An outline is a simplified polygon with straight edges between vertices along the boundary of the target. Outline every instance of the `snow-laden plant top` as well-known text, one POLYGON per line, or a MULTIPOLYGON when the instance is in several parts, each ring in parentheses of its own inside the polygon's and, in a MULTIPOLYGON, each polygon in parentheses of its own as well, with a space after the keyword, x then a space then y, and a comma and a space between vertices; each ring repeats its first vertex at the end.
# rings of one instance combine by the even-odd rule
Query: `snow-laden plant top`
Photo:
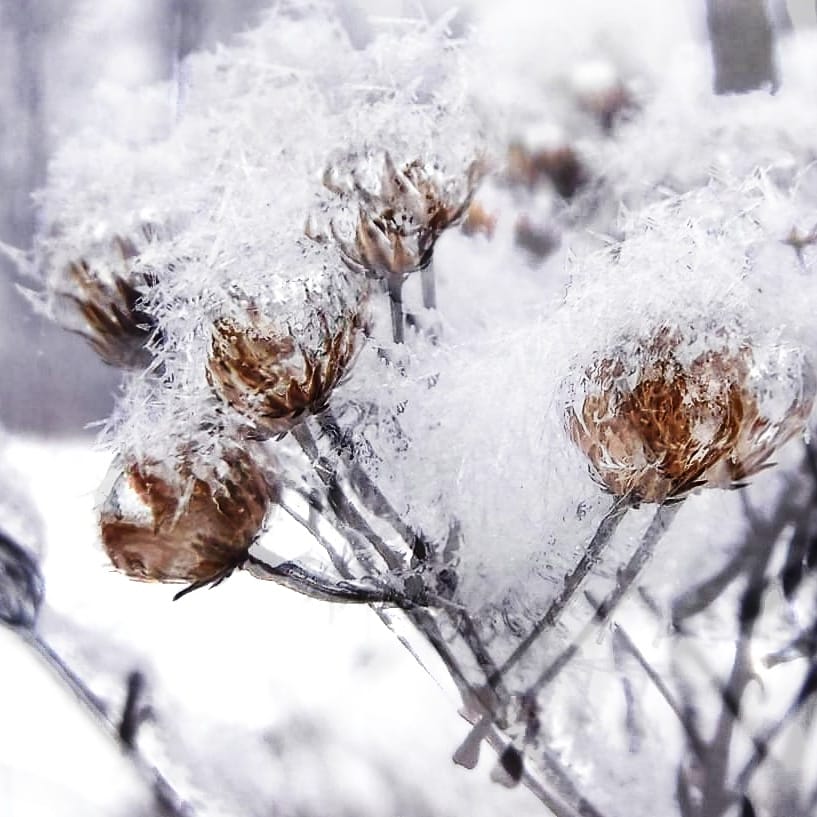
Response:
MULTIPOLYGON (((779 790, 762 782, 692 771, 732 747, 732 732, 706 736, 699 720, 723 718, 718 663, 678 658, 714 633, 729 632, 736 667, 751 629, 736 611, 734 583, 774 585, 778 529, 812 524, 802 509, 813 491, 799 462, 815 394, 814 260, 817 51, 811 38, 782 44, 780 94, 712 95, 708 53, 685 18, 666 19, 645 3, 618 4, 612 25, 598 3, 580 2, 569 15, 524 3, 477 9, 454 37, 448 19, 379 21, 365 45, 354 41, 326 3, 280 3, 238 45, 190 57, 183 105, 166 85, 112 98, 54 157, 40 201, 43 227, 33 250, 50 314, 89 340, 106 362, 128 370, 123 394, 103 438, 116 456, 101 505, 101 540, 114 565, 134 578, 210 585, 242 567, 321 599, 372 602, 386 620, 402 614, 430 641, 463 696, 463 715, 476 725, 455 757, 470 766, 484 738, 500 751, 499 779, 527 782, 557 814, 698 814, 683 805, 753 799, 773 810, 779 790), (314 553, 298 564, 276 557, 275 507, 289 512, 314 534, 314 553), (741 544, 751 527, 764 543, 763 558, 741 544)), ((762 629, 767 656, 796 639, 797 622, 815 613, 797 581, 785 591, 789 612, 762 629)), ((758 727, 765 736, 779 713, 787 682, 758 727)))

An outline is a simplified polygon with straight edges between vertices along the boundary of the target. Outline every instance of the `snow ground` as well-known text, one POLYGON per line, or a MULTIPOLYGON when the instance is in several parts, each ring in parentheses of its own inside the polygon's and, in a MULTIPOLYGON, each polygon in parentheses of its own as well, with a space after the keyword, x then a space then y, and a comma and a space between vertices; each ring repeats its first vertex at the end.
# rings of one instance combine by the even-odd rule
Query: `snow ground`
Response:
MULTIPOLYGON (((147 674, 154 720, 145 726, 140 747, 201 814, 312 814, 331 815, 542 814, 543 807, 525 789, 505 790, 488 779, 494 760, 486 750, 477 771, 456 768, 450 757, 469 727, 457 714, 452 691, 441 689, 369 609, 319 603, 241 573, 212 591, 199 591, 174 604, 174 587, 135 583, 113 572, 96 539, 94 509, 97 487, 106 473, 109 456, 83 443, 17 437, 8 441, 0 467, 17 475, 16 482, 43 516, 46 603, 40 631, 114 713, 121 707, 126 674, 135 667, 147 674)), ((0 630, 0 724, 0 816, 29 817, 46 814, 111 817, 146 813, 149 803, 144 785, 124 756, 17 636, 0 630)), ((289 540, 291 550, 309 546, 289 539, 301 533, 281 524, 269 536, 289 540)))

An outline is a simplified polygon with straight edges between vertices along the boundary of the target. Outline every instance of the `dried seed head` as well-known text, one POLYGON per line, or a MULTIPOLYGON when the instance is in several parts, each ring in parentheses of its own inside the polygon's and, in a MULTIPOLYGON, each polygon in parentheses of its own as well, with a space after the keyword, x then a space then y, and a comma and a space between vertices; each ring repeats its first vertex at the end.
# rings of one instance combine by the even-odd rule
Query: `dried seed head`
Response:
POLYGON ((565 141, 531 137, 512 143, 508 149, 506 177, 511 184, 525 187, 532 190, 549 180, 560 196, 566 199, 572 198, 587 182, 588 176, 584 165, 572 147, 565 141))
POLYGON ((466 214, 461 227, 463 234, 470 236, 480 234, 484 235, 489 239, 493 237, 496 228, 497 220, 496 215, 488 211, 477 201, 471 201, 466 211, 466 214))
MULTIPOLYGON (((568 407, 565 420, 570 436, 589 459, 594 478, 615 496, 628 496, 636 501, 661 502, 701 486, 724 486, 746 478, 760 470, 778 447, 803 430, 813 403, 815 386, 810 366, 799 357, 794 361, 796 384, 778 404, 779 416, 764 416, 759 378, 752 347, 747 343, 734 344, 716 343, 708 349, 694 350, 679 334, 664 328, 646 342, 624 343, 631 351, 622 350, 606 357, 587 370, 580 408, 568 407)), ((782 372, 766 372, 768 376, 782 384, 782 372)))
POLYGON ((362 322, 360 311, 351 313, 334 329, 330 329, 325 319, 320 322, 320 340, 316 348, 301 344, 291 332, 283 334, 254 310, 247 314, 248 320, 221 318, 214 323, 207 372, 208 380, 219 397, 252 422, 257 433, 263 437, 287 432, 306 414, 316 414, 325 409, 332 391, 347 371, 355 353, 362 322))
POLYGON ((327 171, 324 178, 325 186, 343 196, 353 187, 360 200, 359 216, 353 240, 344 239, 333 225, 333 231, 347 267, 375 278, 403 278, 411 272, 424 268, 430 263, 435 243, 444 230, 456 223, 464 216, 483 170, 480 163, 472 163, 465 179, 460 181, 444 177, 440 172, 418 160, 397 169, 389 154, 385 154, 379 193, 368 190, 353 177, 353 185, 340 183, 337 172, 327 171))
POLYGON ((110 365, 131 369, 145 368, 153 359, 147 345, 156 329, 156 320, 141 308, 140 301, 155 281, 150 274, 136 271, 132 265, 139 252, 129 239, 116 236, 105 250, 91 261, 82 258, 69 263, 55 286, 56 301, 73 307, 64 320, 66 327, 84 336, 103 360, 110 365))
POLYGON ((578 104, 595 117, 603 130, 608 132, 612 130, 617 121, 637 107, 632 95, 622 80, 615 66, 605 60, 590 60, 576 66, 571 74, 570 83, 578 104))
POLYGON ((192 473, 190 464, 184 459, 173 469, 165 463, 150 461, 129 463, 117 478, 100 514, 100 526, 103 545, 114 566, 132 578, 145 581, 207 583, 218 581, 244 562, 251 544, 262 525, 270 503, 270 487, 261 469, 245 451, 234 448, 219 464, 219 468, 205 479, 192 473))

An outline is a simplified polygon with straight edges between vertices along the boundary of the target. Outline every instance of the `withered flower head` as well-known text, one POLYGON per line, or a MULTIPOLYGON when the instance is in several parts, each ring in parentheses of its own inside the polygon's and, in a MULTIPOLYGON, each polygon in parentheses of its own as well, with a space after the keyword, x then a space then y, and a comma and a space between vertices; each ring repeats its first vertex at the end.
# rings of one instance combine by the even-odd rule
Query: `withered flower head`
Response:
POLYGON ((814 401, 815 383, 811 368, 801 357, 794 361, 794 382, 784 383, 785 371, 765 372, 766 382, 762 385, 753 351, 749 342, 727 343, 722 336, 704 349, 685 342, 680 333, 664 328, 644 342, 625 341, 621 348, 592 365, 586 372, 579 406, 566 409, 566 426, 571 437, 589 459, 593 477, 612 494, 650 503, 681 496, 697 487, 727 486, 757 473, 780 446, 803 429, 814 401), (782 392, 774 417, 764 413, 765 395, 770 383, 782 392))
POLYGON ((562 138, 555 138, 555 134, 548 134, 548 138, 542 139, 536 134, 513 142, 508 148, 506 176, 512 185, 533 189, 549 181, 560 195, 567 200, 571 198, 588 182, 588 175, 583 163, 571 145, 562 138))
POLYGON ((103 360, 110 365, 131 369, 145 368, 153 359, 147 344, 156 329, 156 320, 141 308, 140 301, 154 281, 150 274, 136 271, 132 265, 139 252, 129 239, 116 236, 105 251, 90 261, 83 258, 70 262, 65 269, 56 286, 56 294, 59 300, 73 306, 73 314, 66 317, 66 327, 84 336, 103 360))
POLYGON ((193 474, 189 463, 183 459, 170 471, 167 464, 155 461, 131 462, 124 466, 101 510, 100 527, 103 546, 114 566, 132 578, 144 581, 206 583, 218 581, 244 562, 251 543, 261 527, 270 503, 270 487, 261 469, 245 451, 237 448, 228 453, 207 480, 193 474))
POLYGON ((602 129, 608 133, 612 130, 617 121, 636 109, 636 102, 613 64, 602 59, 587 61, 576 66, 569 80, 578 104, 596 118, 602 129))
POLYGON ((219 318, 214 324, 207 368, 207 379, 219 397, 252 422, 259 436, 271 436, 288 432, 306 414, 316 414, 325 409, 332 391, 347 371, 356 351, 362 319, 359 311, 351 312, 332 330, 324 317, 320 321, 320 342, 314 346, 302 343, 290 332, 283 334, 254 309, 241 320, 230 317, 219 318))
POLYGON ((431 260, 435 243, 444 230, 459 221, 465 214, 482 171, 481 165, 475 161, 470 167, 466 178, 461 181, 445 177, 438 171, 417 159, 399 170, 387 152, 378 193, 368 190, 355 180, 352 185, 339 182, 334 171, 327 171, 323 181, 329 189, 340 194, 356 191, 360 201, 359 215, 353 241, 344 239, 333 224, 334 236, 340 247, 345 262, 350 269, 378 279, 396 278, 401 280, 410 273, 428 266, 431 260))

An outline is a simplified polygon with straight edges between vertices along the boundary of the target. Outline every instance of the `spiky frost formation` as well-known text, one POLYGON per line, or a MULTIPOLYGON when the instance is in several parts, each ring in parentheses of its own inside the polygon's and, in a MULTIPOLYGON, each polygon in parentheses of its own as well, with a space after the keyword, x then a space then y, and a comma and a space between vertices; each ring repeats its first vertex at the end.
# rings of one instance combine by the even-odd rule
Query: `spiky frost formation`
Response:
POLYGON ((223 578, 244 562, 251 544, 261 528, 270 503, 271 487, 263 470, 243 448, 231 447, 207 474, 195 474, 188 453, 183 450, 161 460, 120 460, 121 469, 100 511, 100 532, 104 548, 114 566, 132 578, 145 581, 207 583, 223 578))
POLYGON ((804 430, 816 394, 813 367, 792 349, 779 349, 763 369, 749 342, 714 331, 695 336, 663 327, 648 338, 629 339, 591 365, 579 390, 577 405, 566 408, 566 426, 571 437, 588 458, 594 478, 612 494, 639 502, 659 502, 682 495, 698 487, 723 487, 756 474, 781 445, 804 430), (768 417, 762 405, 772 397, 778 412, 768 417))

